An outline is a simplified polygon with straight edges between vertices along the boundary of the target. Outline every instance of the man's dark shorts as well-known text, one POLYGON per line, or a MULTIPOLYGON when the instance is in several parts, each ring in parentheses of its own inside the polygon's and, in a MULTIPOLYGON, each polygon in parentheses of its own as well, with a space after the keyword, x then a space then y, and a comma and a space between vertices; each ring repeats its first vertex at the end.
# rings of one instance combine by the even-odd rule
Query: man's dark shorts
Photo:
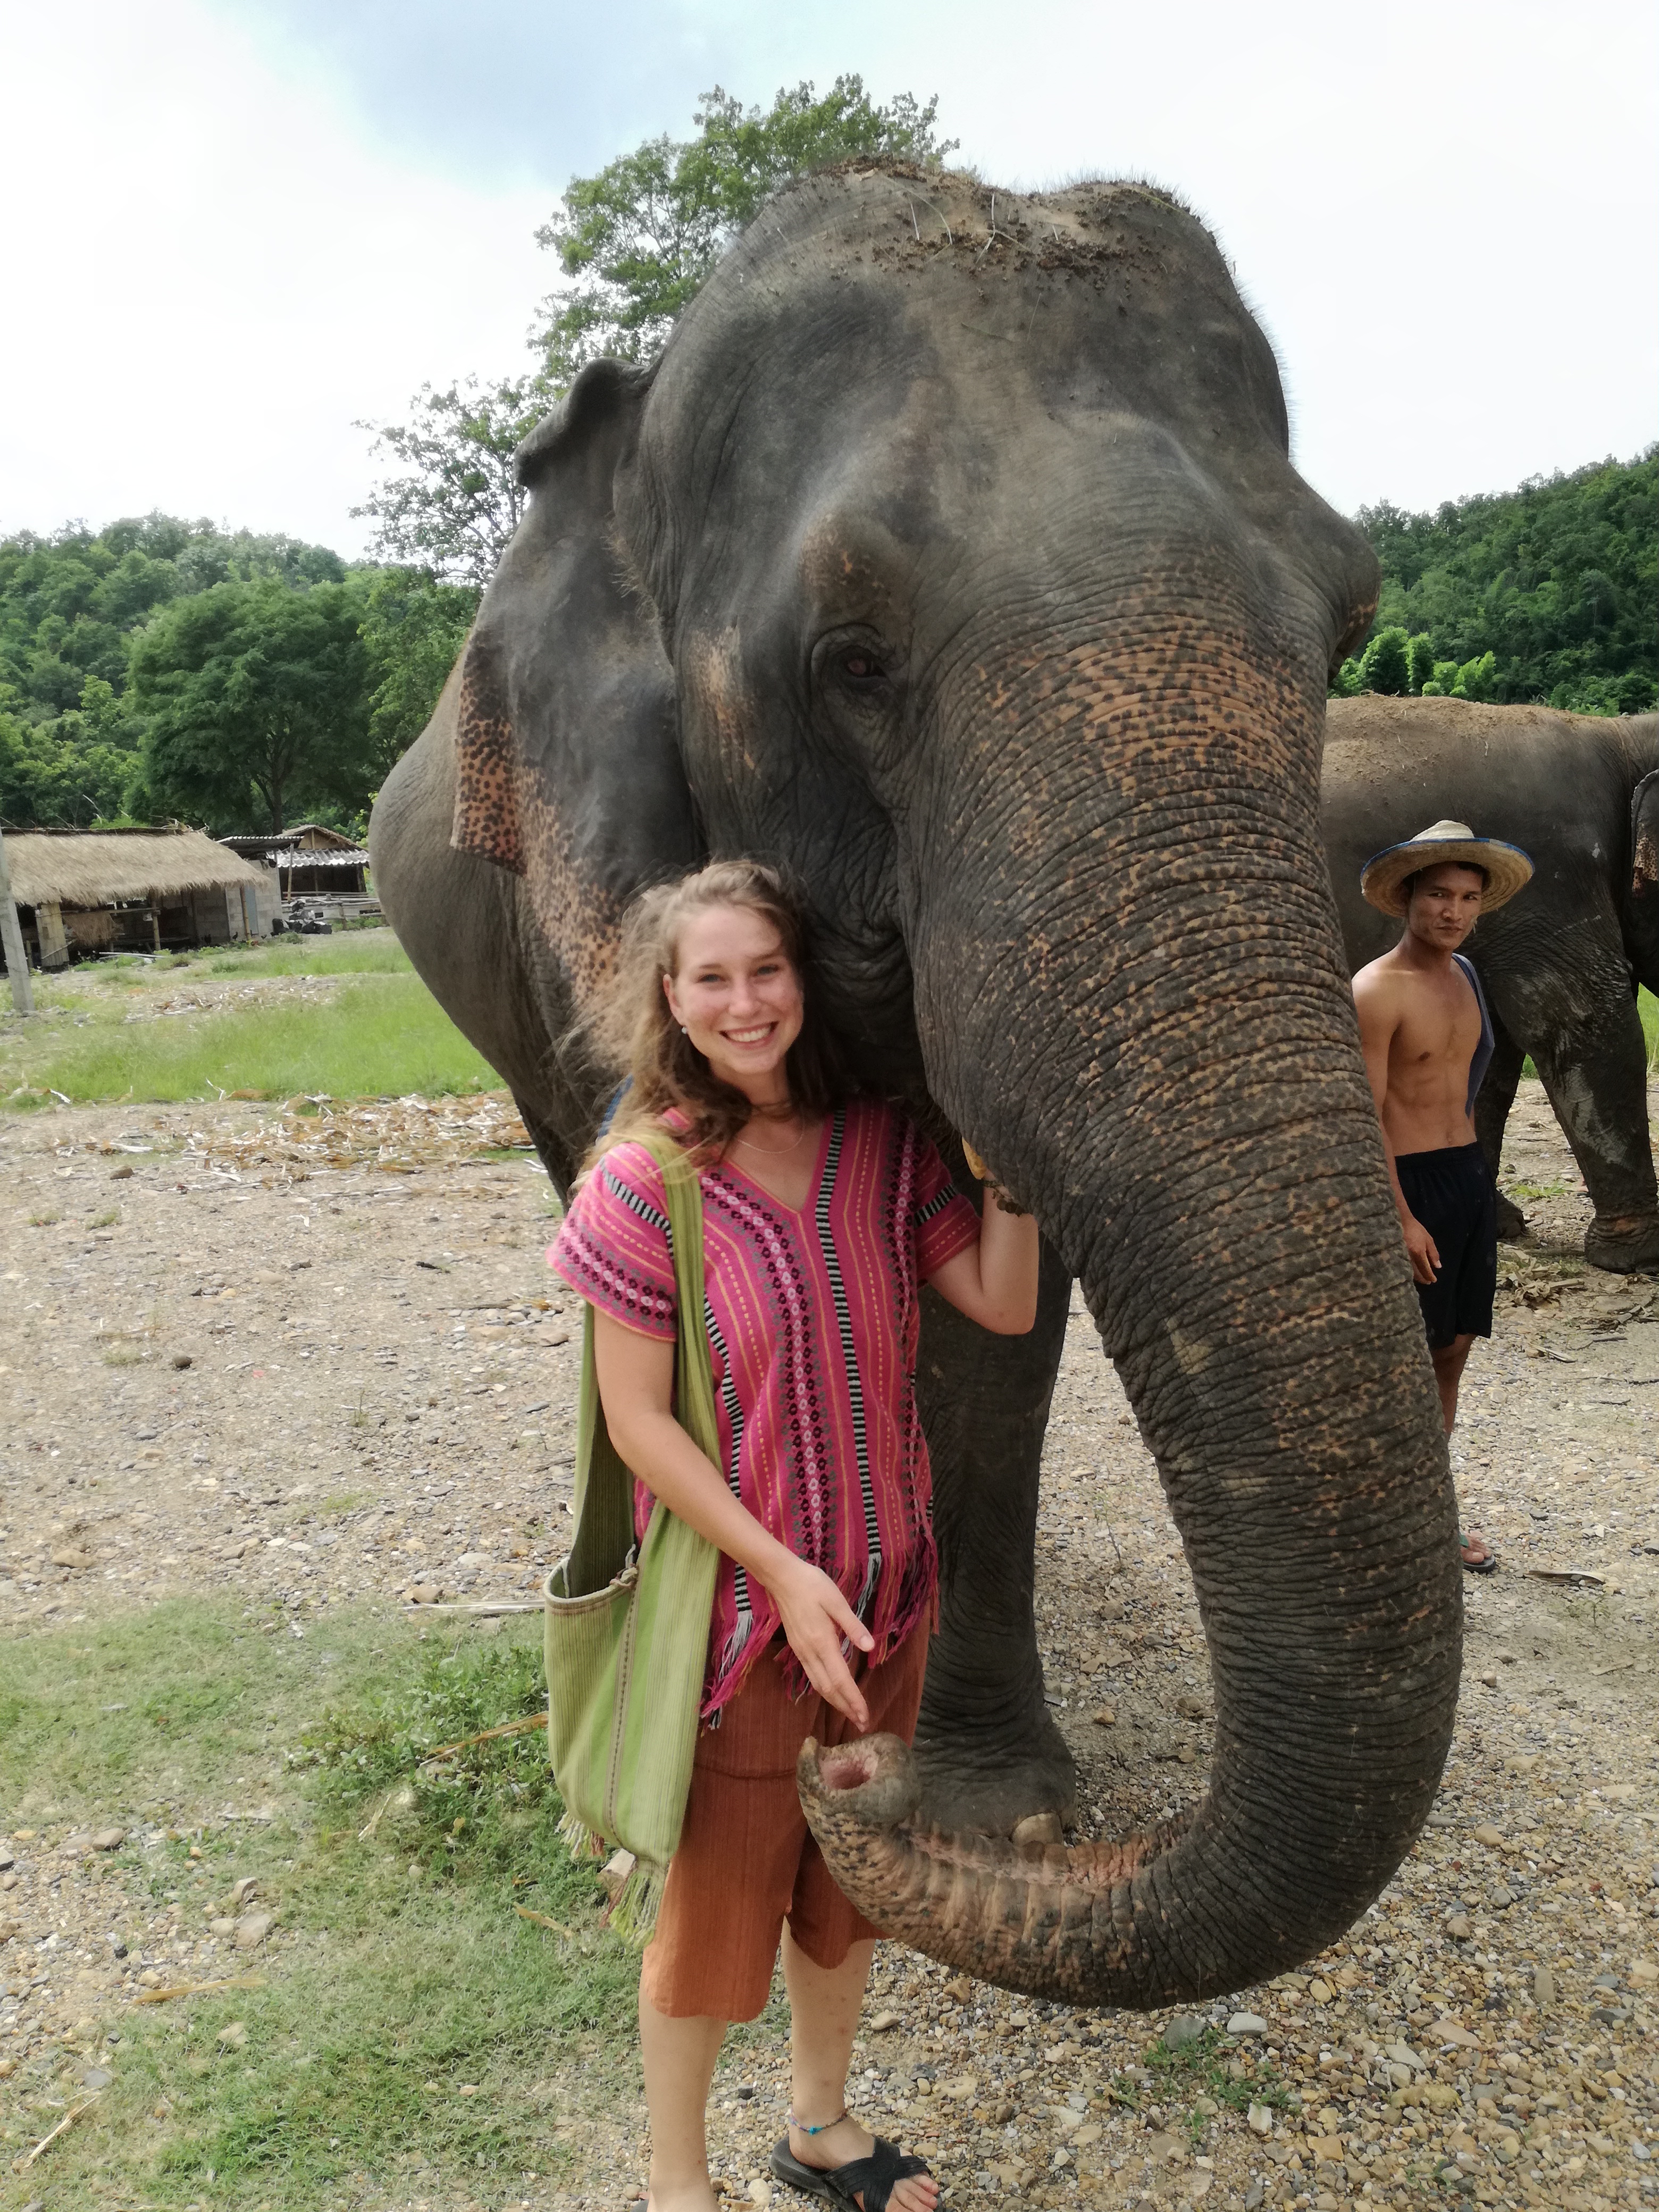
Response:
POLYGON ((1409 1209, 1434 1240, 1441 1264, 1434 1285, 1416 1285, 1431 1348, 1445 1348, 1459 1335, 1492 1336, 1497 1262, 1494 1186, 1480 1145, 1395 1156, 1401 1188, 1409 1209))

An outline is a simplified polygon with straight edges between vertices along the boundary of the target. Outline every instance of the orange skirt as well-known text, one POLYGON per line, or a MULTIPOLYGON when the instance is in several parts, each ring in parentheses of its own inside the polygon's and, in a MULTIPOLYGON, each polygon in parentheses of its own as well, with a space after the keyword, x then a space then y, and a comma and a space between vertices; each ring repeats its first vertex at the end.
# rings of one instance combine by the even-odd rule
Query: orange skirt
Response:
MULTIPOLYGON (((794 1778, 798 1753, 809 1735, 825 1745, 839 1744, 857 1734, 845 1717, 811 1691, 792 1704, 774 1654, 768 1652, 724 1710, 720 1727, 700 1732, 681 1843, 669 1867, 654 1934, 644 1954, 641 1994, 662 2014, 744 2021, 757 2018, 766 2002, 785 1919, 797 1944, 822 1969, 841 1966, 854 1942, 880 1935, 836 1887, 802 1814, 794 1778)), ((871 1669, 860 1654, 854 1670, 870 1711, 870 1730, 912 1739, 921 1698, 929 1635, 926 1621, 879 1666, 871 1669)))

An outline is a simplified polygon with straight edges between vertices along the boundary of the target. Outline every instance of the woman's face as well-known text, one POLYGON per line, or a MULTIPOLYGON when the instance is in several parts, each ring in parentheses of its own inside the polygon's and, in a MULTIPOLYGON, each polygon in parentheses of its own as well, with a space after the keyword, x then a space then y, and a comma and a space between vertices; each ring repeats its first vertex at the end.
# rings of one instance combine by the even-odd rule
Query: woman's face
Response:
POLYGON ((799 978, 772 922, 750 907, 732 905, 706 908, 695 915, 680 931, 676 974, 663 980, 671 1011, 718 1077, 759 1103, 776 1103, 787 1096, 784 1058, 803 1028, 804 1002, 799 978))

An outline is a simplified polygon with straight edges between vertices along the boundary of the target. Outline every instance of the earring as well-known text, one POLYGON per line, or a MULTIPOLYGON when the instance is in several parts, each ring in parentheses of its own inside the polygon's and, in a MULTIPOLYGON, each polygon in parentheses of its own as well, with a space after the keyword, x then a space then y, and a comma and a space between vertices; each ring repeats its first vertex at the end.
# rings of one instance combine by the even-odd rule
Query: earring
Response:
POLYGON ((686 1025, 683 1024, 679 1026, 681 1035, 689 1035, 689 1030, 686 1025))

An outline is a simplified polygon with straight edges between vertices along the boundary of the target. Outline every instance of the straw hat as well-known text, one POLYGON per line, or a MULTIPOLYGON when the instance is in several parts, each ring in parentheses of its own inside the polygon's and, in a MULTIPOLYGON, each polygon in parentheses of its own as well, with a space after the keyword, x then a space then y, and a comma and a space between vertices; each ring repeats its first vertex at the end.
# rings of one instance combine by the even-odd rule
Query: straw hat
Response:
POLYGON ((1396 918, 1404 918, 1407 902, 1402 889, 1405 878, 1427 868, 1452 862, 1486 870, 1487 879, 1480 911, 1486 915, 1502 906, 1527 884, 1534 873, 1533 861, 1521 848, 1507 842, 1478 838, 1466 823, 1442 819, 1406 842, 1383 849, 1366 862, 1360 877, 1362 893, 1370 904, 1396 918))

